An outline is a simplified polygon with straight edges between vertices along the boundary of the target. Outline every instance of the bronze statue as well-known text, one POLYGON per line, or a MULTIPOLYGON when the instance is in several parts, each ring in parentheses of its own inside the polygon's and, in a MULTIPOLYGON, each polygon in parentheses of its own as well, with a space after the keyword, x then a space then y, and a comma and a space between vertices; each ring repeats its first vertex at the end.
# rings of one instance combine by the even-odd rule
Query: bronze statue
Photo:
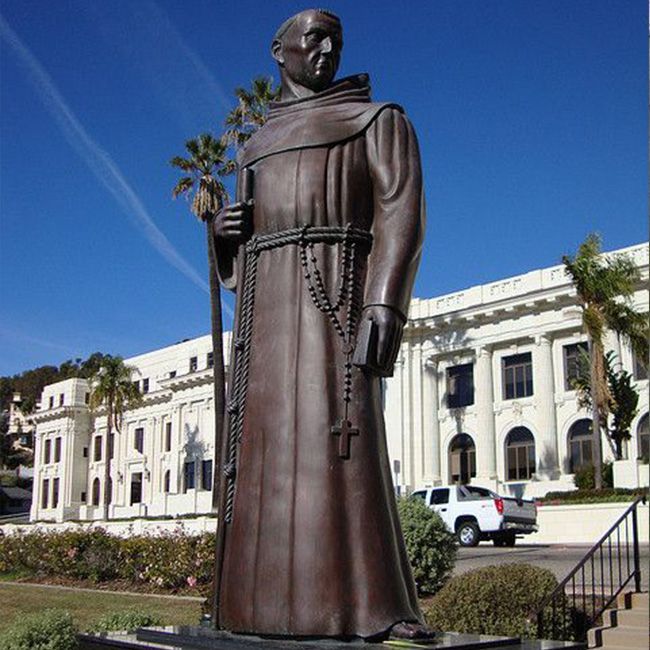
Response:
POLYGON ((275 34, 271 49, 281 74, 281 100, 271 106, 267 123, 251 138, 239 160, 238 201, 218 213, 214 228, 220 279, 224 287, 237 290, 237 308, 222 458, 220 525, 217 559, 216 624, 233 632, 267 635, 381 638, 391 633, 407 637, 419 631, 421 617, 396 510, 382 415, 382 376, 390 376, 398 351, 421 250, 424 222, 421 167, 417 141, 411 126, 398 104, 371 102, 368 75, 360 74, 334 82, 343 43, 340 19, 324 10, 306 10, 286 21, 275 34))

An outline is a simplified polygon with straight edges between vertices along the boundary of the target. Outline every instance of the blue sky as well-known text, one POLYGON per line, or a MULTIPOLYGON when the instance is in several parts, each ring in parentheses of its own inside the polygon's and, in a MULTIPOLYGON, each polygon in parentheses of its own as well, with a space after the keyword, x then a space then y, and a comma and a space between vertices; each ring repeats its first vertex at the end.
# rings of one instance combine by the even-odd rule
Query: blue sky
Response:
MULTIPOLYGON (((167 163, 188 138, 206 130, 219 131, 232 101, 232 89, 259 74, 277 75, 268 52, 271 36, 282 20, 308 5, 295 1, 152 0, 2 0, 0 12, 0 375, 101 351, 129 356, 209 332, 209 312, 204 232, 183 201, 170 200, 177 174, 167 163)), ((343 19, 345 44, 339 76, 369 71, 375 99, 401 102, 416 127, 422 153, 428 209, 428 233, 414 295, 425 298, 557 263, 592 231, 601 232, 607 250, 647 240, 647 6, 643 0, 376 0, 371 3, 331 0, 326 5, 343 19)))

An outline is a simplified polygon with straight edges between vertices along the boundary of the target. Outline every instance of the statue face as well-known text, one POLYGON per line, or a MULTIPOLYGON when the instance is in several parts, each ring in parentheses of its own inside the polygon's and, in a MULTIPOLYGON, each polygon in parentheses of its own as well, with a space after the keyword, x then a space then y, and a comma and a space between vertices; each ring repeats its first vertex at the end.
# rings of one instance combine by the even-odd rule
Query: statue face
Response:
POLYGON ((342 35, 340 23, 326 15, 315 11, 307 11, 298 15, 295 21, 283 36, 279 45, 274 44, 273 54, 291 80, 298 84, 315 92, 320 92, 330 85, 338 69, 342 44, 342 35))

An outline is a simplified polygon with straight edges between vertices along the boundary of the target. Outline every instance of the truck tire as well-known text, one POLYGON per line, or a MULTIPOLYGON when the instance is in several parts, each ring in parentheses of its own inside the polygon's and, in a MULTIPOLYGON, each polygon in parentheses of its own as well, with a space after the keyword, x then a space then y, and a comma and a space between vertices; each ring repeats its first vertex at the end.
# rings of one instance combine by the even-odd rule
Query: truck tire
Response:
POLYGON ((457 530, 457 537, 460 545, 466 547, 473 547, 477 546, 480 540, 480 532, 478 526, 473 521, 465 521, 460 524, 457 530))
POLYGON ((508 547, 514 547, 516 543, 516 536, 514 532, 509 532, 504 535, 504 545, 508 547))
POLYGON ((499 547, 511 547, 515 546, 516 542, 516 538, 515 533, 509 532, 494 535, 493 540, 494 546, 499 547))

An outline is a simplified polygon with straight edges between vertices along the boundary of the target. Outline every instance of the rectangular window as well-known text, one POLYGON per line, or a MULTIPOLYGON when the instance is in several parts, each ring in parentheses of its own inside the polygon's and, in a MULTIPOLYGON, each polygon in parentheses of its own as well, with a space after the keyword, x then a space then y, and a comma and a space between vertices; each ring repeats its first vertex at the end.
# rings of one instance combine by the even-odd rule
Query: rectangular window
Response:
POLYGON ((49 480, 45 478, 42 482, 41 506, 45 510, 48 506, 49 490, 49 480))
POLYGON ((83 447, 83 449, 82 453, 84 458, 87 458, 88 456, 88 447, 83 447))
POLYGON ((633 375, 635 380, 639 381, 648 379, 648 364, 643 362, 635 352, 633 355, 633 375))
POLYGON ((195 463, 192 461, 184 463, 184 474, 183 472, 184 480, 184 491, 195 489, 195 463))
POLYGON ((52 486, 52 508, 56 508, 58 506, 59 494, 59 478, 54 478, 52 486))
POLYGON ((211 369, 214 365, 214 356, 213 352, 208 352, 207 354, 206 367, 211 369))
POLYGON ((212 482, 213 478, 212 473, 212 467, 213 463, 212 460, 203 460, 201 470, 201 488, 204 490, 212 490, 212 482))
POLYGON ((95 462, 102 460, 102 436, 96 436, 94 439, 94 453, 93 457, 95 462))
POLYGON ((84 399, 85 403, 85 404, 89 404, 90 400, 90 393, 86 391, 84 399))
POLYGON ((164 448, 165 452, 171 451, 172 441, 172 422, 165 422, 164 444, 164 448))
POLYGON ((142 381, 142 393, 145 394, 149 392, 149 378, 144 378, 142 381))
POLYGON ((114 432, 109 435, 109 441, 108 439, 109 447, 109 459, 113 459, 114 457, 114 452, 115 436, 114 432))
POLYGON ((50 396, 49 399, 49 407, 51 410, 54 406, 54 396, 50 396))
POLYGON ((190 358, 189 363, 189 372, 196 372, 198 367, 198 358, 195 356, 190 358))
POLYGON ((432 490, 431 497, 431 505, 438 505, 447 504, 449 501, 449 488, 444 488, 440 489, 432 490))
POLYGON ((62 438, 58 436, 55 440, 54 453, 54 462, 58 464, 61 460, 62 442, 62 438))
POLYGON ((448 408, 458 408, 474 404, 473 365, 473 363, 449 367, 447 370, 447 404, 448 408))
POLYGON ((138 472, 131 475, 131 482, 130 505, 141 503, 142 499, 142 473, 138 472))
POLYGON ((51 461, 51 441, 50 439, 46 439, 44 443, 44 451, 43 460, 44 464, 49 464, 51 461))
POLYGON ((49 479, 44 478, 41 484, 41 508, 47 508, 47 502, 49 497, 50 487, 50 483, 49 479))
POLYGON ((533 395, 533 384, 532 357, 531 353, 524 353, 503 358, 503 373, 504 399, 514 399, 526 397, 533 395))
POLYGON ((169 378, 175 378, 177 374, 177 372, 175 371, 170 371, 169 374, 169 378))
POLYGON ((565 390, 575 390, 574 385, 574 381, 580 377, 582 373, 589 372, 585 355, 588 355, 588 345, 585 341, 580 343, 572 344, 563 346, 564 362, 565 390))
POLYGON ((87 493, 84 491, 83 490, 80 494, 80 499, 81 503, 86 503, 87 497, 87 493))
POLYGON ((143 453, 144 447, 144 428, 139 427, 134 430, 134 447, 139 453, 143 453))
POLYGON ((136 391, 140 392, 140 384, 138 380, 132 382, 134 387, 135 387, 136 391))
POLYGON ((63 406, 64 404, 64 394, 60 394, 59 397, 59 406, 63 406))

